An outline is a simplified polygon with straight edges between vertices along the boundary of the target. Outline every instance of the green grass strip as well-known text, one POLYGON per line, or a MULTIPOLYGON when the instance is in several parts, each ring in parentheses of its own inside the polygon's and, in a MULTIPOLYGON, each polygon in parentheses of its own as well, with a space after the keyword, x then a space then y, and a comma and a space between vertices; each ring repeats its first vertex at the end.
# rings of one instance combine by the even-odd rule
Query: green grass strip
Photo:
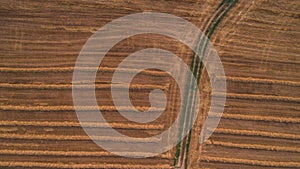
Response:
MULTIPOLYGON (((221 14, 224 10, 226 11, 219 17, 217 17, 217 19, 214 23, 211 29, 209 29, 207 40, 205 44, 204 49, 201 55, 201 59, 198 58, 200 57, 195 57, 196 54, 194 53, 191 63, 191 66, 193 66, 196 58, 196 62, 195 67, 191 67, 191 71, 192 71, 194 76, 196 76, 197 81, 197 85, 199 84, 201 77, 201 72, 203 68, 203 65, 202 60, 206 51, 207 46, 212 35, 216 28, 228 12, 238 1, 239 0, 224 0, 218 5, 217 10, 224 5, 229 5, 226 9, 220 11, 221 14)), ((190 114, 192 118, 194 116, 194 112, 190 112, 191 108, 190 106, 187 106, 189 98, 188 97, 188 92, 190 92, 190 87, 188 87, 185 94, 186 94, 186 98, 184 98, 184 105, 183 110, 185 110, 183 114, 184 116, 187 113, 187 125, 185 129, 187 129, 191 127, 191 123, 190 114)), ((192 132, 191 130, 188 135, 186 149, 185 169, 186 168, 187 168, 188 155, 190 144, 192 132)), ((181 147, 182 141, 180 141, 177 145, 176 156, 175 154, 174 162, 174 166, 176 165, 179 159, 178 159, 180 155, 181 151, 181 147)), ((186 118, 182 118, 181 121, 180 131, 179 138, 177 139, 181 140, 182 138, 182 132, 185 119, 186 118)), ((193 87, 195 85, 193 80, 192 85, 190 82, 191 77, 188 77, 187 86, 191 86, 193 87)), ((203 39, 200 39, 200 43, 196 50, 198 50, 203 44, 203 39)), ((195 100, 195 96, 193 90, 192 92, 193 100, 194 102, 195 100)), ((193 108, 194 108, 194 104, 192 103, 193 108)), ((205 24, 207 25, 207 21, 205 24)))
MULTIPOLYGON (((217 26, 219 25, 222 20, 231 9, 231 8, 235 6, 238 1, 239 0, 233 0, 230 5, 226 10, 222 16, 216 21, 211 30, 209 33, 208 37, 208 41, 210 39, 217 26)), ((190 149, 190 144, 192 132, 191 130, 188 137, 188 142, 186 147, 186 151, 185 168, 187 168, 188 157, 189 147, 190 149)), ((197 78, 197 83, 199 84, 201 77, 201 75, 203 67, 203 63, 202 62, 200 63, 199 76, 197 78)), ((202 60, 208 44, 208 42, 207 40, 205 47, 205 50, 204 48, 202 56, 201 60, 202 60)), ((191 113, 194 113, 193 110, 191 113)), ((190 119, 189 124, 191 121, 190 119)), ((194 101, 196 100, 194 99, 193 99, 194 101)), ((193 106, 195 105, 193 104, 192 104, 193 106)), ((224 0, 227 1, 229 0, 224 0)), ((192 115, 193 118, 193 114, 192 115)))

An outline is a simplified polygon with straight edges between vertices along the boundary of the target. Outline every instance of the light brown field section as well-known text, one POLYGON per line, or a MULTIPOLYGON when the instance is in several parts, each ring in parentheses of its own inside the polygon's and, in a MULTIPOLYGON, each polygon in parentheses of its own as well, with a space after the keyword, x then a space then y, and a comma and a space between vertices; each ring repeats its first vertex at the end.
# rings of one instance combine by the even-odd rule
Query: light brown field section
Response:
MULTIPOLYGON (((195 127, 191 147, 192 154, 189 163, 189 168, 243 168, 247 169, 258 168, 300 168, 299 148, 300 144, 300 130, 299 126, 300 114, 300 75, 300 19, 300 5, 299 1, 293 0, 288 2, 281 0, 276 1, 262 0, 255 0, 251 1, 239 1, 218 26, 212 38, 214 45, 218 51, 224 66, 226 77, 215 77, 215 80, 227 80, 227 100, 220 124, 208 141, 202 145, 197 144, 201 125, 195 127)), ((201 86, 209 84, 209 79, 204 75, 201 86)), ((216 112, 212 115, 218 117, 220 113, 216 112)), ((208 108, 204 108, 203 112, 207 114, 208 108)), ((217 92, 216 96, 225 94, 217 92)), ((208 101, 204 107, 210 106, 208 101)), ((210 91, 206 90, 207 95, 210 95, 210 91)))

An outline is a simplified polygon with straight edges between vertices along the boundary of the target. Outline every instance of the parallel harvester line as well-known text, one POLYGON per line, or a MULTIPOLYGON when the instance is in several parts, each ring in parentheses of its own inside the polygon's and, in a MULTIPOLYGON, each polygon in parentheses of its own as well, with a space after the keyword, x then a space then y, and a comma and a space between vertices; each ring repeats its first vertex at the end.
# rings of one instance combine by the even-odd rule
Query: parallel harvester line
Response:
POLYGON ((294 134, 279 133, 273 132, 269 132, 253 130, 241 130, 231 129, 217 128, 214 132, 214 133, 221 134, 229 134, 236 135, 253 136, 258 136, 265 137, 276 138, 287 139, 298 140, 300 139, 300 135, 294 134))
MULTIPOLYGON (((74 106, 66 106, 68 105, 62 106, 26 106, 8 105, 0 105, 0 110, 4 110, 23 111, 42 111, 46 112, 57 111, 75 111, 74 106)), ((76 109, 80 111, 95 111, 99 109, 102 111, 117 111, 116 107, 114 106, 97 106, 99 107, 93 106, 76 106, 76 109)), ((149 109, 149 107, 141 106, 135 106, 135 108, 134 108, 127 106, 122 106, 118 108, 120 109, 118 110, 127 111, 133 111, 136 109, 140 111, 145 111, 149 109)), ((161 112, 164 111, 164 108, 152 108, 153 111, 157 111, 161 112)))
MULTIPOLYGON (((67 90, 65 89, 71 90, 73 85, 71 84, 18 84, 4 83, 0 83, 0 88, 19 89, 46 89, 67 90)), ((92 89, 93 87, 96 89, 110 89, 111 87, 116 88, 121 88, 119 89, 127 88, 127 84, 112 84, 114 85, 108 84, 97 84, 93 85, 85 84, 77 84, 79 85, 74 85, 75 88, 82 89, 92 89)), ((168 84, 166 85, 159 85, 139 84, 131 84, 129 88, 132 89, 158 89, 165 90, 168 88, 168 84)))
MULTIPOLYGON (((225 119, 241 120, 256 121, 274 122, 283 123, 300 123, 300 118, 293 117, 293 118, 284 117, 266 116, 247 115, 241 114, 235 114, 223 113, 222 118, 225 119)), ((219 116, 216 112, 209 117, 217 117, 219 116)))
MULTIPOLYGON (((258 50, 257 49, 257 48, 241 46, 242 45, 230 45, 230 55, 233 56, 240 56, 249 61, 254 61, 255 59, 253 56, 261 54, 262 51, 258 50), (252 54, 249 54, 250 53, 252 54), (242 54, 244 55, 241 55, 242 54)), ((270 63, 285 64, 291 64, 295 65, 300 63, 300 62, 296 61, 292 61, 284 59, 279 59, 273 58, 267 61, 270 63)), ((293 54, 287 54, 280 52, 282 53, 269 51, 270 55, 281 55, 281 58, 293 55, 293 54)), ((220 47, 228 47, 228 45, 224 45, 220 44, 220 47)), ((299 55, 294 54, 294 56, 296 57, 299 55)), ((226 53, 226 51, 223 52, 226 53)))
POLYGON ((25 140, 23 139, 30 140, 48 140, 67 141, 87 141, 93 139, 91 140, 108 141, 112 141, 129 143, 140 142, 151 143, 155 143, 161 141, 161 138, 156 137, 148 138, 136 138, 130 137, 126 138, 126 139, 122 137, 106 136, 97 136, 93 135, 89 136, 85 135, 58 135, 38 134, 25 134, 27 135, 21 134, 5 134, 1 133, 0 138, 5 139, 20 139, 25 140))
MULTIPOLYGON (((0 67, 0 72, 9 73, 71 73, 74 71, 74 67, 62 67, 36 68, 25 68, 27 67, 22 68, 2 67, 0 67)), ((145 74, 156 76, 167 76, 169 75, 167 72, 151 70, 145 70, 140 73, 145 74)), ((117 69, 116 68, 106 67, 97 68, 99 73, 99 71, 106 72, 113 72, 117 69)), ((138 73, 140 71, 137 69, 132 69, 120 68, 117 70, 125 73, 128 72, 134 73, 138 73)), ((76 69, 83 71, 89 72, 95 70, 95 68, 85 67, 77 67, 76 69)))
POLYGON ((215 157, 205 156, 201 156, 200 159, 201 161, 210 162, 225 163, 236 164, 240 164, 256 166, 271 167, 291 167, 298 168, 300 167, 300 163, 298 162, 280 162, 270 161, 252 160, 246 159, 228 158, 215 157))
POLYGON ((290 118, 282 117, 266 116, 256 116, 248 115, 232 114, 226 114, 226 112, 223 116, 224 118, 231 119, 243 120, 260 121, 272 122, 289 123, 300 123, 300 118, 290 118))
POLYGON ((264 84, 277 84, 291 86, 299 87, 300 86, 300 82, 294 81, 282 80, 266 79, 260 78, 244 77, 237 77, 229 76, 223 77, 217 76, 217 79, 225 79, 229 81, 238 82, 247 83, 264 84))
MULTIPOLYGON (((0 154, 5 155, 24 155, 29 156, 27 155, 34 156, 59 156, 78 157, 111 157, 118 156, 114 154, 106 151, 64 151, 38 150, 0 150, 0 154)), ((137 157, 148 156, 152 156, 156 154, 144 152, 118 152, 118 154, 125 156, 133 156, 137 157)), ((169 154, 162 154, 158 156, 154 156, 157 157, 167 159, 171 158, 167 155, 169 154)))
POLYGON ((287 43, 288 42, 297 42, 297 40, 295 39, 278 39, 275 37, 271 37, 267 39, 265 37, 261 37, 250 35, 245 34, 241 33, 239 34, 235 34, 231 37, 234 37, 235 40, 241 40, 241 38, 245 38, 252 41, 258 41, 256 40, 264 41, 264 43, 269 44, 273 43, 271 42, 274 41, 281 42, 283 45, 287 43))
POLYGON ((260 150, 275 151, 280 151, 287 152, 300 153, 300 148, 296 147, 292 147, 278 146, 265 145, 257 144, 247 144, 233 143, 229 142, 215 141, 211 141, 206 143, 206 144, 211 145, 213 145, 227 147, 235 148, 248 149, 260 150))
MULTIPOLYGON (((109 127, 105 124, 107 123, 89 122, 81 122, 83 123, 76 122, 62 121, 64 122, 44 121, 0 121, 0 126, 31 126, 38 127, 42 126, 49 127, 97 127, 106 128, 109 127)), ((134 124, 122 123, 110 122, 112 123, 108 123, 110 127, 122 129, 135 129, 156 130, 160 130, 164 129, 164 125, 162 124, 134 124)))
POLYGON ((0 161, 0 166, 3 167, 15 167, 40 168, 61 168, 72 169, 91 168, 97 168, 116 169, 170 169, 172 168, 170 165, 166 164, 148 165, 128 164, 106 164, 108 163, 102 164, 84 164, 64 163, 58 163, 38 162, 12 162, 0 161))
MULTIPOLYGON (((300 102, 300 98, 291 97, 283 96, 264 95, 248 94, 240 94, 232 93, 228 93, 226 94, 227 98, 234 99, 238 99, 255 100, 263 100, 276 101, 293 102, 300 102)), ((215 96, 221 96, 226 95, 223 93, 215 93, 215 96)))

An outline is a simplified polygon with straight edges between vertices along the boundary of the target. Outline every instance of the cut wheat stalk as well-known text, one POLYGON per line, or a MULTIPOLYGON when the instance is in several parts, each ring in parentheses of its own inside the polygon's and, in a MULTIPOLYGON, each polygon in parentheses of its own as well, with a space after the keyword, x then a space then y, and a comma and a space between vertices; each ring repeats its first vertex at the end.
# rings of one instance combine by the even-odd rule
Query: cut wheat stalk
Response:
MULTIPOLYGON (((118 89, 127 89, 128 87, 128 85, 126 84, 112 84, 114 85, 108 84, 97 84, 93 85, 87 84, 42 84, 16 84, 4 83, 0 83, 0 88, 17 89, 30 89, 49 90, 70 90, 75 88, 76 89, 111 89, 112 87, 118 89)), ((168 89, 168 84, 164 85, 158 85, 140 84, 131 84, 129 87, 131 89, 141 89, 145 90, 152 89, 159 89, 164 90, 168 89)))
POLYGON ((280 151, 287 152, 300 153, 300 148, 296 147, 292 147, 278 146, 265 145, 255 144, 251 144, 233 143, 229 142, 215 141, 211 141, 206 143, 206 144, 211 145, 213 145, 227 147, 233 148, 250 149, 258 150, 275 151, 280 151))
MULTIPOLYGON (((0 72, 9 73, 72 73, 75 69, 74 67, 59 67, 39 68, 16 68, 0 67, 0 72)), ((76 67, 76 71, 77 70, 89 72, 97 70, 98 72, 102 71, 103 72, 113 72, 117 70, 124 73, 128 72, 129 73, 139 73, 139 70, 137 69, 116 68, 104 67, 97 68, 85 67, 76 67)), ((144 74, 156 76, 168 76, 169 74, 167 72, 151 70, 145 70, 140 73, 144 74)))
POLYGON ((129 164, 123 165, 125 164, 106 164, 108 163, 102 164, 83 164, 65 163, 67 164, 61 163, 57 163, 37 162, 11 162, 1 161, 0 164, 1 167, 26 167, 33 168, 31 167, 40 168, 62 168, 71 169, 90 168, 97 168, 116 169, 169 169, 173 168, 171 166, 166 164, 148 165, 129 164))
POLYGON ((240 164, 256 166, 273 167, 291 167, 298 168, 300 167, 300 163, 296 162, 284 162, 266 161, 255 160, 243 159, 229 158, 213 157, 205 156, 201 156, 200 159, 201 161, 212 162, 225 163, 236 164, 240 164))
MULTIPOLYGON (((74 106, 70 106, 66 105, 62 106, 27 106, 9 105, 0 105, 0 110, 23 111, 41 111, 45 112, 58 111, 75 111, 74 106)), ((95 111, 99 110, 104 111, 117 111, 116 107, 114 106, 76 106, 76 110, 79 111, 95 111)), ((126 106, 121 106, 117 108, 119 109, 117 110, 124 111, 135 111, 136 109, 140 111, 145 111, 149 109, 149 107, 141 106, 132 107, 126 106)), ((152 108, 153 111, 156 111, 161 112, 165 110, 164 108, 152 108)))
POLYGON ((93 140, 104 141, 112 141, 130 143, 140 143, 138 142, 147 143, 156 143, 161 141, 161 138, 155 137, 145 138, 141 138, 127 137, 127 138, 112 136, 97 136, 93 135, 89 136, 85 135, 58 135, 38 134, 25 134, 27 135, 21 134, 2 134, 1 133, 0 138, 5 139, 20 139, 25 140, 23 139, 30 140, 48 140, 67 141, 87 141, 93 139, 93 140))
POLYGON ((236 77, 230 76, 222 77, 218 76, 217 79, 226 79, 228 81, 238 82, 247 83, 264 84, 277 84, 281 85, 294 86, 298 87, 300 86, 300 82, 284 80, 265 79, 260 78, 244 77, 236 77))
MULTIPOLYGON (((0 126, 29 126, 42 127, 40 126, 49 127, 95 127, 106 128, 108 127, 106 123, 94 122, 81 122, 83 123, 76 122, 62 121, 64 122, 48 121, 0 121, 0 126)), ((109 127, 121 129, 135 129, 154 130, 160 130, 164 129, 164 125, 162 124, 132 124, 115 122, 111 122, 107 124, 109 124, 109 127)))
MULTIPOLYGON (((0 154, 5 155, 18 155, 29 156, 27 155, 34 156, 59 156, 78 157, 115 157, 116 155, 110 152, 104 151, 60 151, 56 151, 46 150, 48 151, 40 150, 0 150, 0 154)), ((144 157, 154 156, 155 155, 154 153, 140 152, 118 152, 118 155, 127 156, 144 157)), ((156 156, 157 157, 167 159, 171 158, 170 157, 167 153, 156 156)))
POLYGON ((281 133, 271 132, 260 131, 252 130, 241 130, 231 129, 217 128, 214 132, 214 133, 223 134, 241 135, 250 136, 258 136, 265 137, 276 138, 287 139, 298 140, 300 139, 300 135, 294 134, 281 133))

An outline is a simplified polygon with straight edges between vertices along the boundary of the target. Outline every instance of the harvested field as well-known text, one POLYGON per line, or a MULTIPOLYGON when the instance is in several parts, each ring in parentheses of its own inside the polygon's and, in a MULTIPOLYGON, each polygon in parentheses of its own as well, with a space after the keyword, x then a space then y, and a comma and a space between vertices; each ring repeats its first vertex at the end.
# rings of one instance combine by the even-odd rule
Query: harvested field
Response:
MULTIPOLYGON (((202 145, 193 142, 197 142, 197 136, 201 129, 194 129, 191 150, 193 155, 189 165, 190 168, 299 168, 300 162, 300 158, 298 150, 300 143, 299 137, 300 132, 299 127, 299 100, 300 96, 299 79, 299 73, 300 49, 297 43, 299 40, 299 14, 300 4, 296 1, 289 1, 289 3, 282 1, 239 1, 223 20, 217 28, 212 38, 212 40, 219 53, 225 68, 226 77, 217 77, 217 80, 226 78, 227 84, 227 100, 221 122, 208 142, 202 145)), ((205 77, 203 77, 203 83, 200 85, 205 85, 205 77)))
MULTIPOLYGON (((65 168, 156 169, 241 168, 300 168, 300 26, 300 2, 296 0, 287 1, 281 0, 222 0, 172 1, 160 0, 156 1, 144 0, 91 1, 69 0, 53 1, 14 0, 0 2, 0 164, 0 168, 65 168), (110 126, 120 133, 131 137, 126 139, 114 136, 104 122, 93 121, 80 123, 76 115, 72 95, 72 81, 75 62, 83 46, 91 35, 107 23, 117 18, 139 12, 160 12, 172 14, 185 19, 200 28, 210 40, 216 49, 222 62, 226 76, 214 76, 214 81, 227 80, 227 93, 214 93, 216 97, 226 96, 225 109, 218 127, 206 143, 199 144, 199 137, 211 103, 212 90, 207 71, 202 62, 196 59, 193 51, 176 39, 156 34, 141 34, 130 37, 119 42, 108 52, 98 68, 94 87, 87 81, 76 83, 79 90, 89 91, 94 88, 98 106, 88 106, 77 107, 80 111, 95 112, 99 109, 110 126), (136 123, 125 118, 116 108, 111 95, 112 77, 118 66, 128 55, 145 48, 159 48, 172 52, 183 60, 191 69, 199 83, 201 97, 199 114, 191 132, 176 146, 162 154, 147 158, 127 158, 112 153, 97 145, 93 140, 123 144, 133 144, 144 143, 145 149, 165 141, 170 138, 152 137, 162 133, 169 128, 179 115, 182 119, 177 133, 167 133, 171 136, 175 135, 181 139, 183 130, 191 124, 190 108, 194 105, 195 97, 193 92, 187 90, 188 96, 184 101, 180 99, 180 88, 174 79, 166 72, 154 69, 147 69, 137 74, 133 79, 129 87, 131 103, 137 110, 144 111, 150 109, 149 95, 152 90, 159 89, 165 93, 168 101, 165 108, 153 107, 153 111, 163 112, 160 117, 149 123, 136 123), (82 127, 88 128, 106 134, 88 136, 82 127), (188 105, 180 111, 186 101, 188 105)), ((128 148, 121 149, 115 148, 120 155, 149 156, 152 154, 128 148)), ((120 69, 122 74, 137 73, 137 69, 120 69)), ((93 71, 93 67, 78 67, 81 71, 88 73, 93 71)), ((119 90, 127 89, 125 84, 113 84, 119 90)), ((121 111, 132 112, 132 107, 120 106, 121 111)), ((166 66, 174 64, 162 59, 159 63, 166 66)), ((212 112, 214 118, 219 116, 218 112, 212 112)), ((199 49, 203 54, 207 49, 199 49)), ((141 60, 134 64, 144 64, 141 60)), ((183 70, 175 70, 179 74, 183 70)), ((199 43, 204 43, 200 37, 199 43)), ((88 97, 86 93, 83 98, 88 97)))

